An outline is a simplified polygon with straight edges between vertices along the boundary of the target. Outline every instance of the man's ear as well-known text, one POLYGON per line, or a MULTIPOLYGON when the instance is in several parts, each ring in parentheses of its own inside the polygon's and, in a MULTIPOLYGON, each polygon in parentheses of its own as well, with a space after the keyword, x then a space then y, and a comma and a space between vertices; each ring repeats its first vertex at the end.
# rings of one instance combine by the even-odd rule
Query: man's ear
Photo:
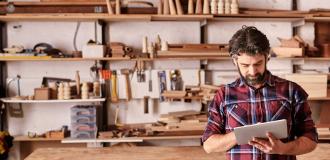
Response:
POLYGON ((237 59, 236 58, 232 58, 232 61, 235 66, 237 66, 237 59))
POLYGON ((269 54, 267 57, 266 61, 268 62, 270 59, 271 55, 269 54))

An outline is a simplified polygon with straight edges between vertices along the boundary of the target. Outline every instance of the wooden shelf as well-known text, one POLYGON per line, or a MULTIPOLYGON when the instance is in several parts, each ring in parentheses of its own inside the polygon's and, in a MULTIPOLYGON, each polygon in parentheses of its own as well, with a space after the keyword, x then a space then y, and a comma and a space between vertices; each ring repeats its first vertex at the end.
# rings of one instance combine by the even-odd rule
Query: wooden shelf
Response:
MULTIPOLYGON (((308 98, 308 100, 313 101, 329 101, 330 99, 330 97, 311 97, 313 98, 308 98)), ((330 126, 330 125, 329 124, 329 126, 330 126)))
POLYGON ((45 138, 41 137, 35 138, 31 138, 27 136, 14 136, 14 141, 18 142, 33 141, 60 141, 63 139, 61 138, 45 138))
POLYGON ((330 22, 330 16, 326 17, 306 17, 305 20, 307 22, 330 22))
POLYGON ((5 6, 10 3, 14 4, 16 6, 54 6, 52 5, 59 6, 68 6, 79 5, 77 6, 86 5, 88 6, 93 5, 106 5, 106 2, 76 2, 72 1, 70 2, 0 2, 0 6, 5 6))
POLYGON ((109 143, 128 142, 140 142, 154 140, 175 140, 194 139, 200 139, 201 137, 201 135, 190 135, 188 136, 163 136, 145 137, 133 137, 119 138, 103 139, 105 138, 91 139, 82 139, 66 138, 61 141, 63 143, 109 143))
POLYGON ((270 14, 262 14, 258 13, 260 14, 227 14, 229 15, 224 14, 218 15, 214 15, 213 21, 224 21, 228 22, 246 21, 257 21, 255 20, 262 21, 283 21, 292 22, 299 21, 303 21, 305 16, 304 14, 285 14, 281 13, 275 14, 274 13, 270 14))
POLYGON ((292 22, 304 20, 304 14, 295 14, 291 15, 279 14, 271 15, 273 14, 243 14, 231 15, 233 14, 227 15, 187 15, 189 14, 181 15, 167 15, 145 14, 128 14, 114 15, 110 15, 106 13, 39 13, 41 14, 33 13, 14 13, 0 16, 0 21, 75 21, 94 21, 101 20, 109 22, 114 21, 201 21, 205 20, 216 21, 254 21, 258 20, 273 21, 290 21, 292 22))
POLYGON ((0 61, 94 61, 98 60, 107 61, 128 61, 132 60, 133 61, 138 60, 142 60, 146 61, 147 60, 151 60, 148 58, 141 58, 131 59, 128 57, 118 57, 100 58, 52 58, 48 56, 44 57, 25 57, 21 56, 11 57, 1 57, 0 55, 0 61))
POLYGON ((105 98, 91 99, 78 99, 62 100, 12 100, 7 98, 4 98, 0 99, 2 101, 5 103, 86 103, 97 102, 101 102, 105 101, 105 98))
POLYGON ((151 21, 198 21, 207 20, 211 20, 213 19, 213 15, 150 15, 151 17, 151 21))
MULTIPOLYGON (((188 57, 190 56, 174 57, 167 56, 163 57, 157 57, 152 59, 150 58, 139 58, 131 59, 128 57, 118 57, 98 58, 51 58, 50 56, 40 57, 25 57, 21 56, 1 57, 0 55, 0 61, 132 61, 141 60, 145 61, 172 60, 208 60, 212 61, 221 60, 229 60, 232 58, 228 56, 194 56, 188 57)), ((309 60, 318 61, 330 61, 330 58, 318 57, 296 57, 292 58, 286 57, 273 57, 270 59, 275 59, 282 60, 280 59, 286 60, 284 59, 295 60, 300 60, 311 61, 309 60)))
POLYGON ((61 143, 110 143, 129 142, 140 142, 154 140, 175 140, 194 139, 200 139, 201 137, 201 135, 189 135, 187 136, 164 136, 144 137, 134 137, 118 138, 104 139, 106 138, 88 139, 84 139, 66 138, 45 138, 41 137, 37 138, 31 138, 27 136, 13 136, 15 137, 14 141, 22 142, 27 141, 61 141, 61 143))

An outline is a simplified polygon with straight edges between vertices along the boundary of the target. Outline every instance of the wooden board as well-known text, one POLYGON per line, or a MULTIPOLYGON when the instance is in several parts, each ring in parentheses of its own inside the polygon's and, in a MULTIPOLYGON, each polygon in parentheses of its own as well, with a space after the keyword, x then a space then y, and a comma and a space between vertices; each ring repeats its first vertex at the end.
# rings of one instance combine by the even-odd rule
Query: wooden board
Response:
MULTIPOLYGON (((168 160, 172 159, 185 160, 225 160, 225 153, 216 153, 206 154, 202 147, 121 147, 123 148, 115 147, 111 147, 109 148, 49 148, 39 149, 28 156, 25 160, 57 160, 61 159, 78 160, 91 160, 89 159, 98 160, 110 159, 119 160, 135 159, 140 160, 168 160)), ((327 160, 330 156, 330 144, 318 144, 317 148, 313 152, 306 154, 297 156, 299 160, 312 160, 316 159, 321 160, 327 160)))
POLYGON ((225 158, 224 154, 215 153, 211 154, 206 154, 202 147, 126 147, 122 148, 116 147, 112 147, 108 148, 71 148, 67 149, 61 148, 50 148, 40 149, 33 153, 27 158, 24 160, 57 160, 61 159, 70 160, 102 160, 106 159, 121 160, 130 160, 134 159, 139 160, 168 160, 172 159, 185 160, 206 160, 223 159, 225 158))
POLYGON ((279 47, 273 47, 271 48, 272 52, 274 52, 277 57, 302 57, 304 54, 304 49, 302 48, 295 48, 279 47))
POLYGON ((229 56, 229 54, 228 52, 214 51, 195 51, 191 50, 189 51, 158 51, 157 53, 157 57, 185 57, 202 56, 209 56, 220 57, 229 56))
POLYGON ((285 79, 295 82, 301 86, 309 95, 309 97, 313 98, 314 97, 327 97, 327 81, 328 75, 326 74, 287 74, 289 75, 285 75, 285 79))

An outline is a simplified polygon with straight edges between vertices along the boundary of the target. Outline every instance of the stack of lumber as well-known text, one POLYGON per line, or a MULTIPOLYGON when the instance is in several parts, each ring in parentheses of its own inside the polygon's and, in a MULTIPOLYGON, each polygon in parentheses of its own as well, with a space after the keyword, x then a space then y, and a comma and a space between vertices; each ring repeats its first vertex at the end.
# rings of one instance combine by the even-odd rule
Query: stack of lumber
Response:
POLYGON ((117 42, 112 42, 108 44, 108 48, 110 48, 111 53, 111 57, 123 57, 127 55, 133 51, 132 47, 129 47, 124 44, 125 43, 117 42))
POLYGON ((282 44, 278 47, 272 47, 272 52, 278 57, 300 57, 304 56, 305 43, 299 36, 295 36, 289 39, 278 38, 281 43, 282 44))
POLYGON ((330 129, 328 128, 317 128, 318 136, 319 134, 319 139, 324 140, 322 139, 329 140, 330 138, 330 129))
POLYGON ((207 102, 212 100, 214 97, 216 92, 219 88, 219 86, 211 85, 201 85, 201 90, 202 90, 200 94, 201 96, 202 94, 203 98, 202 102, 205 104, 207 104, 207 102))
POLYGON ((323 97, 327 97, 327 83, 328 75, 326 74, 288 74, 290 75, 285 75, 285 79, 295 82, 301 86, 309 95, 310 98, 323 97))
POLYGON ((164 91, 162 94, 162 96, 171 101, 171 100, 182 99, 188 100, 191 99, 202 99, 203 103, 207 104, 206 103, 214 98, 216 90, 217 91, 219 87, 220 86, 210 85, 203 85, 199 86, 185 86, 185 91, 164 91))
POLYGON ((169 44, 168 51, 158 51, 157 54, 158 57, 198 57, 203 56, 203 57, 207 56, 212 57, 229 56, 228 49, 225 44, 169 44))
POLYGON ((146 126, 146 130, 153 135, 173 135, 177 136, 182 135, 201 135, 203 132, 205 128, 207 120, 207 118, 206 114, 201 114, 200 112, 192 110, 187 110, 189 111, 169 112, 171 113, 161 115, 159 119, 159 124, 147 125, 146 126))

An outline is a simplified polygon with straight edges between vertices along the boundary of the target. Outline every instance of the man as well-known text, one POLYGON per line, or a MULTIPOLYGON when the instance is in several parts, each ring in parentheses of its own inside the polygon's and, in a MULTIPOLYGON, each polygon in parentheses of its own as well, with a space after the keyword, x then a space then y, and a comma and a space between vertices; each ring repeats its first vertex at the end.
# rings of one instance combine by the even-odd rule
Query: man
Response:
POLYGON ((220 88, 216 94, 208 109, 209 115, 208 122, 202 139, 204 148, 207 153, 227 151, 227 159, 231 159, 235 160, 242 159, 268 159, 289 160, 296 159, 296 155, 307 153, 316 148, 318 136, 311 116, 311 112, 307 100, 308 95, 300 86, 295 83, 280 78, 271 74, 267 69, 266 65, 269 59, 269 51, 270 49, 269 42, 266 36, 256 28, 243 26, 240 30, 235 33, 229 42, 229 51, 233 61, 241 77, 232 83, 220 88), (233 130, 236 127, 264 122, 272 121, 286 118, 288 127, 288 138, 284 139, 278 139, 271 133, 267 133, 267 139, 263 139, 255 137, 248 144, 242 145, 237 145, 236 139, 233 130))

